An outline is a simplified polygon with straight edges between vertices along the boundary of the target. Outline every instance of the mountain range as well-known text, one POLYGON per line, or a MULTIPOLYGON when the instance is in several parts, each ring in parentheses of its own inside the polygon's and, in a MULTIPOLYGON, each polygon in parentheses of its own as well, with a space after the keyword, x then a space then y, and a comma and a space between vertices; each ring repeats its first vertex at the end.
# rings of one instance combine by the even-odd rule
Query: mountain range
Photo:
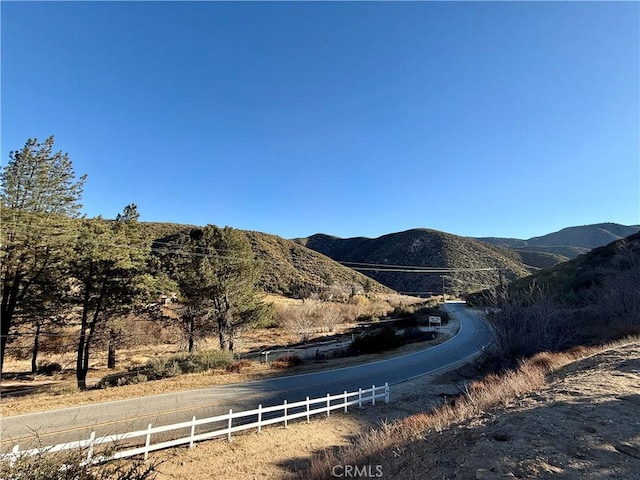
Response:
POLYGON ((492 244, 506 247, 521 251, 540 252, 556 254, 568 258, 573 258, 594 248, 605 245, 617 240, 627 237, 640 231, 640 226, 627 226, 614 223, 601 223, 591 225, 567 227, 559 231, 525 240, 512 238, 490 237, 478 238, 478 239, 492 244))
POLYGON ((303 239, 295 239, 298 243, 354 268, 359 269, 377 281, 399 292, 410 294, 424 294, 442 292, 443 276, 447 291, 457 292, 471 288, 477 289, 496 284, 500 281, 500 271, 507 282, 529 274, 534 270, 524 264, 517 252, 508 248, 494 245, 474 239, 428 229, 414 229, 386 235, 373 239, 359 237, 346 239, 320 234, 303 239), (430 267, 437 269, 459 269, 454 272, 426 272, 416 273, 400 268, 390 272, 388 266, 430 267))
MULTIPOLYGON (((640 231, 640 226, 627 226, 610 223, 566 228, 550 234, 525 240, 498 237, 478 238, 465 237, 429 229, 414 229, 373 238, 358 237, 345 239, 321 233, 309 237, 290 240, 266 233, 246 231, 255 253, 265 266, 261 282, 264 291, 294 297, 303 297, 313 293, 345 296, 354 291, 370 290, 385 291, 391 290, 411 294, 442 293, 443 287, 449 293, 457 294, 480 290, 490 285, 512 281, 565 261, 589 250, 640 231), (399 267, 424 267, 420 273, 399 267), (436 271, 425 272, 424 266, 436 271)), ((188 225, 152 222, 142 222, 151 241, 165 241, 170 236, 190 230, 193 226, 188 225)))

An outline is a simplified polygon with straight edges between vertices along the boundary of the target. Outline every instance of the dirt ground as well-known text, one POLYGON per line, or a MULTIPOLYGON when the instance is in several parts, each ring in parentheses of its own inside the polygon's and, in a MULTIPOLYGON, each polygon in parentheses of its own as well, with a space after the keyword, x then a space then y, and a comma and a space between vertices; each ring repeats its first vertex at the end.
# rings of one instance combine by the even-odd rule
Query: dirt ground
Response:
POLYGON ((427 434, 423 441, 411 443, 401 452, 390 452, 379 462, 384 465, 385 477, 401 479, 486 479, 509 478, 580 480, 587 479, 640 479, 640 342, 625 347, 617 348, 571 364, 555 374, 548 387, 517 399, 509 404, 443 432, 427 434))
MULTIPOLYGON (((587 479, 640 480, 640 342, 575 362, 554 375, 548 387, 440 433, 429 433, 421 440, 373 459, 363 460, 358 478, 419 479, 489 479, 512 478, 580 480, 587 479)), ((300 423, 264 429, 262 433, 250 433, 236 437, 230 442, 219 440, 199 444, 191 450, 185 448, 156 453, 153 459, 164 462, 159 467, 159 480, 176 479, 283 479, 298 478, 298 472, 307 465, 312 453, 347 445, 357 435, 383 422, 432 408, 445 397, 459 392, 464 375, 454 372, 436 377, 428 377, 392 388, 392 403, 311 420, 310 424, 300 423)), ((337 466, 333 476, 347 478, 345 466, 337 466)))

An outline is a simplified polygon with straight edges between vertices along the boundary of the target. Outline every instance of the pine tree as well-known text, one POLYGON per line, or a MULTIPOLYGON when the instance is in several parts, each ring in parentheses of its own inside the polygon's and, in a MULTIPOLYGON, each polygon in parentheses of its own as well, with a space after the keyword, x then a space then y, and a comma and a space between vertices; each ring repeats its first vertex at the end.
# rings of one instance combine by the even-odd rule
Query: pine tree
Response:
POLYGON ((2 292, 0 340, 0 373, 2 370, 7 343, 13 327, 30 289, 63 263, 68 255, 68 250, 75 235, 72 219, 79 217, 80 201, 86 176, 76 179, 68 154, 53 153, 54 137, 50 136, 42 144, 36 139, 29 139, 21 150, 10 152, 10 160, 1 173, 1 213, 2 227, 0 231, 0 288, 2 292))
POLYGON ((142 297, 145 269, 150 251, 150 246, 142 234, 138 219, 137 207, 133 204, 125 208, 124 212, 113 222, 99 218, 85 220, 80 231, 71 263, 71 270, 75 281, 76 303, 81 306, 80 325, 77 348, 76 368, 77 384, 80 389, 85 389, 92 343, 110 318, 123 315, 131 311, 136 305, 145 301, 142 297))
POLYGON ((218 335, 220 348, 226 351, 234 351, 234 342, 241 334, 243 330, 262 320, 272 313, 268 305, 261 301, 261 293, 257 286, 260 277, 261 269, 246 235, 241 231, 229 227, 221 228, 209 225, 202 229, 193 229, 189 236, 183 236, 175 239, 169 250, 173 267, 173 272, 180 291, 180 304, 178 310, 191 352, 196 340, 214 333, 218 335), (182 260, 175 264, 178 255, 182 260))

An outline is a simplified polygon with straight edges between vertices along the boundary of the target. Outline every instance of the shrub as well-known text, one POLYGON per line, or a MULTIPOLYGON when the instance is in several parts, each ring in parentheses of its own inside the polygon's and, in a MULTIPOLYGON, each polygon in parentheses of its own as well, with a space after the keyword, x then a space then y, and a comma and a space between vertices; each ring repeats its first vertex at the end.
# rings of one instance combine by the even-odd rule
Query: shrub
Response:
MULTIPOLYGON (((124 376, 117 378, 116 382, 116 386, 122 386, 126 385, 143 383, 149 380, 146 375, 139 373, 133 376, 124 376)), ((109 384, 104 384, 107 386, 109 384)))
POLYGON ((412 328, 417 326, 418 322, 417 318, 414 313, 410 315, 405 317, 398 320, 398 321, 394 322, 394 326, 401 329, 404 328, 412 328))
POLYGON ((98 383, 101 388, 111 386, 120 386, 150 380, 156 380, 175 377, 187 373, 197 373, 219 368, 225 368, 233 363, 233 354, 230 352, 226 352, 218 350, 210 350, 196 353, 189 353, 185 352, 174 354, 167 358, 156 358, 150 359, 142 369, 138 366, 131 368, 128 373, 111 375, 105 377, 98 383))
POLYGON ((249 367, 254 363, 247 359, 242 359, 226 367, 226 371, 232 373, 239 373, 245 368, 249 367))
POLYGON ((357 353, 376 353, 401 346, 403 342, 396 334, 394 328, 386 326, 377 331, 355 339, 351 345, 351 349, 357 353))
POLYGON ((297 355, 286 355, 288 356, 281 357, 272 362, 271 363, 271 367, 275 369, 285 369, 297 366, 303 363, 303 360, 297 355))
POLYGON ((62 372, 62 365, 56 362, 44 362, 39 362, 36 373, 51 376, 56 373, 62 372))
POLYGON ((32 480, 140 480, 154 479, 157 475, 156 470, 160 462, 154 460, 130 459, 126 461, 114 462, 94 466, 83 462, 86 458, 86 452, 79 449, 62 452, 52 453, 45 452, 33 456, 29 455, 20 457, 14 462, 0 462, 0 478, 11 480, 27 479, 32 480))
POLYGON ((320 361, 341 358, 347 357, 353 354, 353 351, 348 347, 344 347, 342 348, 333 349, 325 351, 320 351, 318 348, 314 356, 315 361, 320 361))
POLYGON ((225 368, 233 363, 233 353, 217 350, 208 350, 203 352, 193 353, 184 352, 175 354, 165 359, 156 359, 150 360, 147 364, 147 368, 150 369, 150 375, 153 379, 173 377, 185 373, 196 373, 218 368, 225 368))
POLYGON ((437 336, 437 332, 433 331, 423 331, 416 327, 411 328, 406 328, 403 333, 402 337, 403 341, 407 343, 414 342, 419 342, 431 340, 435 339, 437 336))
POLYGON ((181 364, 177 361, 173 361, 166 366, 163 373, 165 378, 170 378, 178 376, 183 373, 182 366, 191 362, 185 362, 181 364))
POLYGON ((397 318, 404 317, 410 317, 414 315, 415 310, 413 306, 399 305, 401 306, 397 306, 393 309, 392 316, 397 318))
POLYGON ((234 362, 233 355, 231 352, 219 350, 206 350, 208 351, 199 352, 197 356, 197 362, 202 366, 202 370, 206 370, 220 368, 225 368, 234 362))

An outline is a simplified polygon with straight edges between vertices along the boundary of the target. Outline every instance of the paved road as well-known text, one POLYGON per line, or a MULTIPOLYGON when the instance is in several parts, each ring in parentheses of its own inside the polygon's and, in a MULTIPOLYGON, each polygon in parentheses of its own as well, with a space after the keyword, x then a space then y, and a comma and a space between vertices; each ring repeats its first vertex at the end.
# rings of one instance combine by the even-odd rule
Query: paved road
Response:
MULTIPOLYGON (((466 308, 463 303, 446 303, 446 309, 460 320, 460 330, 456 336, 446 342, 428 349, 403 356, 362 365, 307 374, 269 379, 240 384, 235 384, 75 407, 3 418, 0 424, 2 451, 6 451, 18 442, 24 448, 33 441, 36 432, 42 445, 47 445, 86 438, 94 429, 98 436, 147 428, 148 423, 158 426, 189 420, 195 415, 200 418, 224 414, 231 408, 235 411, 254 409, 258 404, 269 405, 280 404, 286 399, 289 403, 315 397, 355 390, 388 383, 392 385, 407 381, 447 367, 474 355, 489 342, 490 335, 483 321, 466 308)), ((390 397, 393 401, 393 387, 390 397)))

